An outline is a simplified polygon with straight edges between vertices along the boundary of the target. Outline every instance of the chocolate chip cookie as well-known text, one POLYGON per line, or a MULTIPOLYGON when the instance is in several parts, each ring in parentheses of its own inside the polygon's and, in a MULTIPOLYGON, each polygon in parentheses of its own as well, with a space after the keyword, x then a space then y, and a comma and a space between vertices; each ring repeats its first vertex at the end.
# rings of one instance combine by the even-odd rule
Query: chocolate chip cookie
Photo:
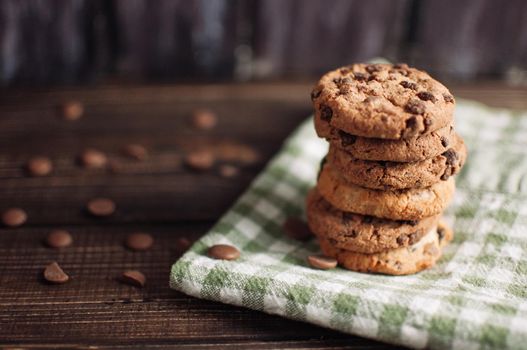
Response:
POLYGON ((335 258, 341 266, 347 269, 360 272, 376 273, 394 275, 403 275, 416 273, 433 266, 442 254, 442 249, 453 237, 453 231, 441 222, 437 227, 431 230, 420 240, 414 244, 407 247, 403 247, 372 254, 359 253, 337 248, 327 239, 323 238, 319 238, 320 247, 324 255, 335 258))
POLYGON ((392 140, 376 138, 370 138, 362 137, 350 134, 331 126, 326 122, 315 116, 314 121, 316 131, 319 137, 325 138, 333 145, 352 153, 356 159, 401 162, 414 162, 434 157, 444 152, 451 147, 454 142, 456 136, 452 125, 441 128, 428 134, 401 140, 392 140))
POLYGON ((430 217, 419 220, 405 220, 395 221, 341 211, 333 207, 320 195, 316 189, 312 189, 307 196, 306 204, 307 220, 311 231, 319 237, 328 240, 334 247, 355 252, 371 254, 412 245, 418 241, 439 223, 440 215, 430 217))
POLYGON ((455 188, 454 178, 439 182, 427 188, 399 190, 388 190, 384 191, 369 189, 353 184, 345 180, 336 169, 326 163, 322 168, 317 184, 318 191, 331 205, 343 211, 395 220, 417 220, 438 214, 444 210, 452 198, 455 188))
POLYGON ((340 172, 343 178, 352 183, 363 187, 382 190, 395 189, 422 188, 428 187, 440 181, 446 181, 449 177, 458 173, 463 165, 466 158, 466 148, 463 141, 460 137, 456 137, 455 143, 446 151, 438 156, 417 162, 406 163, 377 161, 371 161, 356 159, 350 153, 331 145, 327 157, 327 162, 339 172, 340 172))
POLYGON ((406 139, 428 134, 452 123, 455 100, 447 88, 424 72, 410 67, 405 64, 354 64, 349 66, 340 68, 325 74, 314 88, 311 95, 317 117, 334 127, 350 134, 364 137, 388 139, 406 139))

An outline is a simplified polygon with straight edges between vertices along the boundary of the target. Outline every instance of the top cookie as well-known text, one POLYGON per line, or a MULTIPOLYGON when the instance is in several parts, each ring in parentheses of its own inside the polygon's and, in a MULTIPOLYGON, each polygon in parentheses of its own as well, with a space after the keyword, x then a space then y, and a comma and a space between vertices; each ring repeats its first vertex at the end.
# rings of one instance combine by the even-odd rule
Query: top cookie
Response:
POLYGON ((424 72, 409 67, 405 64, 355 64, 329 72, 324 75, 313 90, 311 94, 316 114, 332 126, 354 135, 373 138, 394 139, 405 139, 427 134, 452 123, 455 100, 447 88, 424 72))

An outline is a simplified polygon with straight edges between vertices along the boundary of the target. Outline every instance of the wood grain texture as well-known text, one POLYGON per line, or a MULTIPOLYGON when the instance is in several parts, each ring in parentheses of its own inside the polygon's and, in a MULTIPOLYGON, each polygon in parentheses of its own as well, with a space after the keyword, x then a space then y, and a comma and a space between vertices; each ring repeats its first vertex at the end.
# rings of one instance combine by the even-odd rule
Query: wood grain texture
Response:
MULTIPOLYGON (((27 225, 14 229, 0 228, 0 346, 30 348, 145 348, 164 349, 176 347, 184 349, 221 348, 243 349, 300 348, 328 349, 335 348, 394 348, 387 345, 262 313, 184 296, 168 288, 169 269, 180 253, 176 244, 178 236, 194 240, 204 234, 241 193, 279 147, 282 141, 310 112, 309 92, 311 84, 254 84, 248 85, 162 86, 104 86, 99 88, 63 89, 4 90, 0 95, 0 210, 15 205, 25 208, 30 216, 27 225), (239 177, 231 179, 220 178, 216 169, 203 173, 190 172, 181 162, 186 153, 200 147, 207 147, 216 151, 222 162, 235 164, 243 169, 239 177), (74 161, 82 147, 95 146, 108 153, 111 160, 119 163, 118 171, 82 169, 74 161), (189 126, 188 119, 193 108, 206 106, 216 111, 219 117, 218 127, 210 132, 196 131, 189 126), (38 178, 27 177, 22 167, 27 159, 34 154, 49 155, 56 165, 52 176, 38 178), (87 199, 104 195, 115 200, 118 208, 114 216, 103 219, 91 218, 83 209, 87 199), (80 120, 71 123, 57 118, 55 106, 68 99, 77 99, 85 103, 86 113, 80 120), (132 252, 122 246, 126 235, 137 231, 150 232, 155 240, 153 249, 143 252, 132 252), (48 249, 43 243, 46 233, 55 228, 65 228, 73 234, 74 245, 61 250, 48 249), (41 277, 42 268, 51 261, 57 261, 71 277, 70 283, 58 286, 44 283, 41 277), (145 273, 147 280, 144 290, 117 283, 116 277, 126 269, 138 269, 145 273), (144 163, 127 159, 118 151, 129 142, 143 143, 151 154, 144 163)), ((527 108, 527 91, 488 83, 477 86, 460 86, 453 89, 457 96, 471 97, 497 106, 527 108)))

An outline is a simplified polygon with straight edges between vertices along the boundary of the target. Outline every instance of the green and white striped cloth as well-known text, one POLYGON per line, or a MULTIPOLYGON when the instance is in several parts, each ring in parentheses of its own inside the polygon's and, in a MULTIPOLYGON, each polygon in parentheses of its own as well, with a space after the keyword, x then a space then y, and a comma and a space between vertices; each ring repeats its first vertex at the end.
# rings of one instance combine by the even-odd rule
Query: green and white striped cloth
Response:
POLYGON ((288 216, 304 216, 304 200, 306 193, 315 183, 320 160, 327 150, 327 143, 316 137, 311 120, 304 122, 286 142, 281 150, 221 220, 178 261, 172 266, 170 286, 191 296, 224 302, 307 322, 357 335, 414 348, 497 349, 527 349, 527 113, 490 108, 470 101, 458 101, 456 112, 456 128, 466 141, 469 151, 468 161, 457 179, 457 190, 454 200, 445 215, 455 232, 455 239, 446 249, 443 257, 434 268, 415 275, 398 277, 357 273, 341 269, 322 271, 310 268, 306 262, 306 256, 318 252, 316 240, 304 243, 288 239, 282 232, 281 225, 288 216), (219 243, 235 245, 242 251, 238 261, 219 261, 206 256, 207 247, 219 243))

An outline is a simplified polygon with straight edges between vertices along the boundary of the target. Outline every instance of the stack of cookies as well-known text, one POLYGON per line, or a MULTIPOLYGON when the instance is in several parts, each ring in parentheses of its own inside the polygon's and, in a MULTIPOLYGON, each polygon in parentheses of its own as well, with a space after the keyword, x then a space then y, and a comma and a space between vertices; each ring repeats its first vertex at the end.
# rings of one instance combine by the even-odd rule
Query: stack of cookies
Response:
POLYGON ((453 123, 454 99, 447 88, 424 72, 401 64, 355 64, 329 72, 321 78, 311 95, 315 111, 315 127, 318 135, 330 142, 329 151, 322 163, 316 188, 311 190, 307 199, 307 217, 310 228, 318 237, 321 249, 325 255, 336 259, 341 266, 356 271, 398 275, 415 273, 432 266, 441 255, 442 249, 452 238, 453 233, 441 220, 441 215, 453 196, 456 184, 453 177, 463 165, 467 154, 463 140, 455 133, 453 123))

